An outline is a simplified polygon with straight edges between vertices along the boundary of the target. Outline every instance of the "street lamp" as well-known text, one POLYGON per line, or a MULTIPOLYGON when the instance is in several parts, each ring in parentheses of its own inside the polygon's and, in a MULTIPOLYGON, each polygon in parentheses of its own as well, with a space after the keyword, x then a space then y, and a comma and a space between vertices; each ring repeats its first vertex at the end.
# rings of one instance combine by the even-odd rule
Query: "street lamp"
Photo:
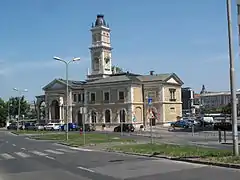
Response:
POLYGON ((65 123, 67 123, 66 128, 66 139, 68 142, 68 125, 69 121, 68 117, 69 118, 68 114, 69 102, 69 94, 68 83, 69 85, 68 78, 68 67, 71 62, 80 61, 80 57, 73 58, 72 60, 68 61, 66 61, 60 58, 61 57, 54 56, 53 59, 59 61, 63 62, 66 66, 66 94, 67 98, 66 109, 67 122, 65 123))
POLYGON ((236 94, 236 85, 234 64, 233 49, 233 42, 232 31, 231 6, 231 0, 226 0, 227 14, 228 32, 228 40, 229 56, 229 60, 230 68, 229 66, 230 74, 230 87, 231 91, 232 109, 232 127, 233 145, 233 152, 235 156, 239 156, 238 137, 237 116, 237 104, 236 99, 237 101, 236 94))
POLYGON ((27 89, 23 89, 23 90, 17 88, 13 88, 13 90, 18 92, 19 94, 19 100, 18 104, 19 102, 18 107, 18 112, 17 127, 17 132, 19 129, 19 123, 20 115, 21 101, 22 94, 25 92, 29 92, 28 91, 27 89))

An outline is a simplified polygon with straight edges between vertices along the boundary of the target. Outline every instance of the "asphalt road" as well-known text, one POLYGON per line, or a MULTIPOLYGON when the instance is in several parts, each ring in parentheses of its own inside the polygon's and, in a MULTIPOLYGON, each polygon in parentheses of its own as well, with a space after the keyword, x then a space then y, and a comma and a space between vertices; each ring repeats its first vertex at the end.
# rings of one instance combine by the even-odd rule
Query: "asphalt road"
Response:
POLYGON ((161 159, 156 159, 144 157, 132 156, 113 153, 109 153, 85 149, 73 149, 63 146, 57 145, 53 143, 49 142, 30 140, 24 137, 11 135, 7 132, 0 132, 0 180, 41 180, 45 179, 52 180, 65 180, 68 178, 72 180, 119 180, 123 179, 130 180, 143 180, 148 179, 155 180, 176 180, 224 180, 231 177, 231 180, 239 180, 240 176, 240 171, 231 169, 211 167, 209 166, 178 162, 161 159))

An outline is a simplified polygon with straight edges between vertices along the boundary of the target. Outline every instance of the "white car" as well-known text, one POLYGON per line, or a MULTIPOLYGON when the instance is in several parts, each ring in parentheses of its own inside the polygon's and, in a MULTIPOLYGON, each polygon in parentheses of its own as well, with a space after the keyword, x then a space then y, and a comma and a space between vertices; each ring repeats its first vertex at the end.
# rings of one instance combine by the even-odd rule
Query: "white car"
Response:
POLYGON ((51 123, 47 124, 44 128, 46 130, 48 130, 57 131, 55 130, 59 131, 61 126, 61 124, 57 123, 51 123))
POLYGON ((36 124, 37 131, 38 130, 44 130, 45 126, 42 124, 36 124))

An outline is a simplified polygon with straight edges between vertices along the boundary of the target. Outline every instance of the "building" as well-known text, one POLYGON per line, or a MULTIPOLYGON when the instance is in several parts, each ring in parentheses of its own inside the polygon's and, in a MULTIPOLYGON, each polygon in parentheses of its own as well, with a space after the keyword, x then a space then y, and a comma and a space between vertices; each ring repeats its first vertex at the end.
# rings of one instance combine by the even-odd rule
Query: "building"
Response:
POLYGON ((190 87, 186 87, 181 89, 182 99, 182 110, 184 114, 194 114, 194 92, 190 87))
MULTIPOLYGON (((85 121, 87 123, 93 123, 101 126, 104 123, 111 125, 119 124, 121 122, 127 122, 148 125, 148 111, 150 108, 153 112, 153 119, 155 123, 163 123, 175 120, 180 116, 182 116, 182 110, 181 87, 183 83, 179 77, 175 73, 159 74, 154 74, 152 70, 149 75, 141 75, 128 72, 118 73, 114 70, 112 70, 112 50, 110 38, 110 28, 106 23, 103 15, 98 15, 95 22, 92 26, 91 30, 92 36, 92 46, 90 47, 91 59, 91 72, 84 81, 79 81, 69 80, 69 121, 81 124, 85 121), (147 106, 148 97, 152 98, 152 104, 147 106)), ((53 79, 50 83, 43 87, 44 95, 36 97, 38 106, 38 114, 41 114, 40 111, 43 101, 46 114, 46 119, 49 121, 59 120, 63 123, 66 119, 66 80, 62 79, 53 79)))

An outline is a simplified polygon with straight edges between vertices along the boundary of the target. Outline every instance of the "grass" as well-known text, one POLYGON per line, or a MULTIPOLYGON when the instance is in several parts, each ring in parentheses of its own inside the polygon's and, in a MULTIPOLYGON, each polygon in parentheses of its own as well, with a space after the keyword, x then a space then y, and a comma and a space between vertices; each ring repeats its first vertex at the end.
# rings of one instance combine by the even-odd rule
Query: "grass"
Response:
POLYGON ((21 130, 17 131, 15 130, 10 132, 12 132, 12 133, 20 135, 27 134, 25 135, 30 134, 42 134, 51 133, 55 133, 52 131, 41 131, 27 130, 21 130))
POLYGON ((230 156, 227 156, 223 157, 208 157, 204 159, 207 160, 211 162, 225 163, 230 164, 228 163, 232 164, 236 164, 240 165, 240 157, 238 156, 239 157, 230 156))
POLYGON ((203 158, 208 157, 222 157, 231 156, 233 152, 226 150, 221 150, 210 148, 205 148, 194 146, 187 146, 163 144, 135 144, 131 145, 127 145, 115 146, 111 148, 108 149, 112 150, 117 151, 134 153, 149 154, 156 154, 163 155, 171 157, 182 157, 180 158, 189 157, 199 157, 203 158))
MULTIPOLYGON (((65 143, 72 146, 83 146, 84 144, 84 136, 77 133, 78 134, 73 133, 75 134, 69 134, 68 138, 69 136, 68 142, 66 142, 66 135, 64 134, 46 134, 39 136, 35 136, 34 139, 45 140, 53 140, 59 142, 65 143)), ((109 143, 112 142, 135 142, 134 140, 130 139, 123 138, 111 135, 102 134, 94 133, 86 133, 85 140, 86 145, 89 144, 109 143)))

